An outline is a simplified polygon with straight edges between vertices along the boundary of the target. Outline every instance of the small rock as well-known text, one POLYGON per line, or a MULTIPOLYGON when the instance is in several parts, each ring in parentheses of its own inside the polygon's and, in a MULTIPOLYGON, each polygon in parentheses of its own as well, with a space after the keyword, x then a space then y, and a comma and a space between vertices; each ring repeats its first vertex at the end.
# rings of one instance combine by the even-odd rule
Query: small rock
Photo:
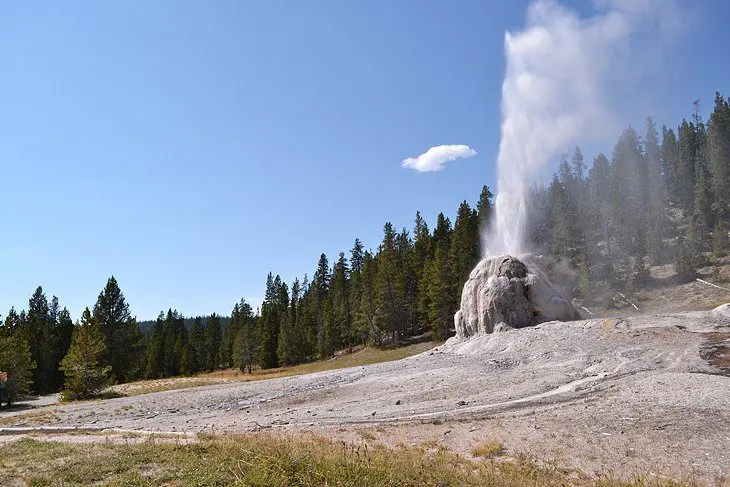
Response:
POLYGON ((395 405, 401 405, 401 400, 397 400, 395 403, 395 405))
POLYGON ((468 402, 463 400, 461 400, 457 402, 457 406, 464 406, 468 404, 468 402))
POLYGON ((375 416, 376 415, 376 411, 373 411, 371 414, 371 416, 375 416))

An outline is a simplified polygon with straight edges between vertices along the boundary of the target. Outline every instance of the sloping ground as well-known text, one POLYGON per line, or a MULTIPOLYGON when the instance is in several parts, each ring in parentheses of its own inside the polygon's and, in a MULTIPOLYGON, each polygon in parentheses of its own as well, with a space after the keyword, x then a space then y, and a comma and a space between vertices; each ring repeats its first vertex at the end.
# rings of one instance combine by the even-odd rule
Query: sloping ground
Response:
POLYGON ((374 441, 386 444, 432 442, 462 453, 489 439, 504 443, 507 456, 522 452, 598 475, 613 472, 624 476, 661 474, 721 486, 730 471, 730 373, 722 351, 730 339, 730 313, 695 312, 676 314, 657 314, 549 324, 481 337, 461 343, 452 341, 439 348, 399 361, 263 381, 215 385, 86 403, 53 406, 54 425, 153 431, 238 432, 267 429, 285 434, 313 432, 347 440, 374 441))

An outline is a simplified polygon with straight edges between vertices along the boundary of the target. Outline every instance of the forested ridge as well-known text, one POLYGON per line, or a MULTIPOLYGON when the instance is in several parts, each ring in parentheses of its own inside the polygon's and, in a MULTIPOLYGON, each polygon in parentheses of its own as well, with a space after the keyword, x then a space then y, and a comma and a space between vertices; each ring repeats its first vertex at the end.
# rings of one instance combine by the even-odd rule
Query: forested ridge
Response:
MULTIPOLYGON (((233 367, 250 372, 253 367, 271 368, 330 357, 338 350, 363 343, 378 346, 393 346, 424 338, 444 340, 453 334, 453 316, 459 304, 462 285, 480 257, 480 230, 488 226, 492 213, 492 192, 485 185, 473 207, 466 200, 459 205, 453 222, 440 212, 432 229, 417 211, 412 231, 385 223, 382 240, 373 252, 357 238, 348 252, 340 252, 332 262, 325 254, 320 255, 311 278, 306 275, 288 284, 272 272, 266 278, 265 299, 257 311, 243 300, 234 304, 230 317, 212 315, 187 319, 172 308, 142 327, 132 316, 116 278, 110 277, 92 309, 87 308, 76 323, 54 295, 49 301, 41 286, 31 295, 26 311, 9 310, 0 327, 0 370, 9 371, 8 390, 12 398, 29 393, 43 394, 66 388, 70 397, 86 397, 114 382, 167 377, 233 367)), ((610 155, 597 154, 589 168, 580 149, 564 156, 550 184, 534 186, 529 194, 528 246, 574 269, 576 278, 568 290, 584 303, 601 302, 614 291, 629 292, 651 283, 649 267, 673 262, 678 282, 694 279, 697 268, 710 265, 729 250, 727 228, 730 205, 730 107, 719 93, 707 121, 702 118, 698 103, 692 116, 676 128, 658 127, 650 117, 641 134, 632 127, 623 131, 610 155)))

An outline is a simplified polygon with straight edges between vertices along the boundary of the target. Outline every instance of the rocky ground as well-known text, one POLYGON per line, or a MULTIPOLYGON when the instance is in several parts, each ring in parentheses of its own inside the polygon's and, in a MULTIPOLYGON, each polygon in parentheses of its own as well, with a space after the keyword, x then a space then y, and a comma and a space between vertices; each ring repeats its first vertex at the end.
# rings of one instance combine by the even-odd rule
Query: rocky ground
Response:
POLYGON ((730 306, 722 311, 640 315, 563 323, 556 322, 455 342, 400 361, 264 381, 213 385, 84 403, 39 406, 30 410, 1 413, 6 435, 0 441, 12 441, 18 433, 7 428, 13 426, 78 427, 167 432, 243 432, 263 429, 285 435, 323 435, 347 441, 367 441, 395 446, 399 443, 443 447, 467 454, 476 445, 489 440, 503 443, 506 457, 524 454, 566 468, 577 468, 596 475, 655 476, 692 480, 708 485, 728 485, 730 465, 730 306))

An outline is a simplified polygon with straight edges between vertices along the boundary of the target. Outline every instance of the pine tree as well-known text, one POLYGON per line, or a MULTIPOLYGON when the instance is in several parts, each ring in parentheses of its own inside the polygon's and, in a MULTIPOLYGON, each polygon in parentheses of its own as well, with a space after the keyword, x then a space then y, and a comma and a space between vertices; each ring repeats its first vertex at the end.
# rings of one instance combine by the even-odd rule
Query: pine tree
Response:
POLYGON ((206 370, 211 371, 218 369, 220 365, 221 328, 220 320, 217 314, 213 313, 208 318, 205 328, 205 332, 206 370))
MULTIPOLYGON (((551 231, 551 250, 554 256, 563 256, 567 254, 569 250, 578 246, 579 244, 575 207, 570 199, 564 182, 561 182, 557 175, 555 175, 549 188, 548 193, 550 207, 549 216, 549 220, 551 231)), ((570 178, 569 172, 566 177, 570 178)), ((567 184, 571 184, 570 179, 567 184)))
POLYGON ((707 132, 705 126, 697 112, 694 117, 696 122, 695 129, 695 178, 694 197, 692 217, 694 224, 694 235, 699 245, 699 250, 703 252, 706 248, 709 240, 710 231, 712 224, 712 208, 710 178, 707 157, 707 132))
POLYGON ((182 353, 180 359, 180 371, 181 375, 186 376, 192 375, 194 373, 193 368, 193 364, 191 361, 191 357, 192 355, 190 343, 187 343, 183 348, 182 353))
POLYGON ((483 232, 491 225, 492 217, 494 209, 492 199, 494 195, 491 192, 488 186, 484 185, 481 191, 478 203, 477 204, 477 209, 478 229, 483 232))
POLYGON ((232 363, 232 341, 235 340, 235 333, 232 329, 236 322, 232 315, 230 321, 222 327, 222 333, 220 349, 220 367, 225 369, 231 367, 232 363))
POLYGON ((165 369, 164 362, 164 348, 165 344, 164 335, 164 313, 160 312, 147 338, 145 364, 146 362, 144 376, 148 379, 162 378, 165 369))
POLYGON ((348 318, 346 340, 349 346, 356 342, 363 342, 367 337, 362 335, 356 323, 361 301, 362 289, 362 269, 364 265, 364 247, 359 239, 355 239, 354 245, 350 252, 349 294, 348 297, 348 318))
POLYGON ((663 263, 663 241, 665 222, 664 214, 666 201, 662 176, 662 170, 661 153, 655 124, 652 118, 648 117, 646 124, 646 134, 644 142, 644 158, 646 162, 648 201, 648 208, 646 222, 646 244, 649 261, 656 265, 663 263))
MULTIPOLYGON (((20 398, 30 393, 33 385, 33 372, 36 367, 35 363, 32 359, 31 349, 24 334, 15 332, 11 332, 8 328, 5 333, 0 334, 0 370, 7 372, 8 379, 5 385, 5 400, 9 406, 20 398)), ((3 328, 7 328, 9 314, 6 318, 6 326, 3 328)))
POLYGON ((33 391, 38 394, 47 394, 53 390, 54 377, 56 372, 52 344, 52 326, 49 306, 43 290, 39 285, 30 299, 27 316, 22 325, 24 335, 30 346, 32 359, 36 365, 33 378, 33 391))
MULTIPOLYGON (((430 250, 431 242, 431 237, 428 226, 426 222, 417 210, 414 225, 414 239, 413 243, 414 261, 414 267, 416 270, 417 278, 420 280, 426 260, 431 254, 430 250)), ((487 214, 491 211, 491 207, 483 210, 487 214)), ((485 219, 489 215, 482 215, 485 219)), ((485 186, 486 192, 490 190, 485 186)))
POLYGON ((621 134, 612 154, 612 221, 619 248, 622 256, 641 255, 645 254, 645 218, 647 201, 646 192, 646 169, 638 135, 634 129, 629 128, 621 134))
POLYGON ((19 325, 21 321, 20 317, 14 307, 11 308, 6 317, 3 324, 4 330, 6 334, 11 335, 17 330, 19 325))
POLYGON ((355 319, 356 327, 358 331, 358 335, 377 344, 379 342, 379 338, 376 320, 377 296, 377 259, 367 250, 364 256, 362 270, 362 288, 361 297, 358 310, 355 319))
POLYGON ((420 287, 422 290, 419 302, 421 313, 426 315, 432 338, 436 340, 445 339, 452 335, 453 317, 458 305, 454 290, 457 285, 450 258, 450 252, 453 233, 449 219, 445 218, 443 214, 439 214, 433 236, 432 247, 435 253, 427 261, 420 287))
POLYGON ((259 364, 264 369, 277 367, 279 363, 277 352, 278 342, 278 335, 280 327, 281 316, 279 299, 281 283, 281 278, 277 275, 275 279, 270 272, 267 277, 266 292, 264 301, 261 308, 261 332, 259 346, 259 364))
POLYGON ((662 144, 660 152, 664 186, 665 192, 667 199, 677 205, 680 199, 679 174, 679 146, 676 135, 673 130, 663 126, 662 131, 662 144))
POLYGON ((205 331, 202 322, 202 318, 199 316, 194 319, 190 332, 190 353, 188 357, 190 373, 195 373, 204 370, 207 366, 207 357, 208 357, 205 339, 205 331))
POLYGON ((718 218, 713 234, 713 252, 717 258, 725 256, 727 252, 730 247, 730 240, 727 233, 723 219, 718 218))
MULTIPOLYGON (((65 381, 62 371, 59 370, 61 360, 67 354, 71 344, 74 325, 68 310, 64 307, 58 314, 53 326, 53 338, 54 360, 55 367, 57 370, 55 385, 54 389, 60 388, 65 381)), ((54 295, 54 302, 57 302, 57 300, 54 295)))
POLYGON ((634 289, 639 289, 647 285, 651 281, 651 277, 646 257, 640 256, 634 259, 634 263, 633 278, 632 282, 634 289))
POLYGON ((161 354, 162 352, 162 377, 172 377, 180 374, 180 362, 183 350, 187 342, 187 331, 184 325, 184 318, 175 310, 169 309, 163 322, 163 328, 161 340, 162 344, 161 354))
POLYGON ((428 264, 424 274, 425 284, 425 291, 428 296, 427 302, 428 308, 428 317, 432 339, 437 340, 444 340, 453 335, 453 317, 458 307, 453 291, 456 282, 448 254, 444 246, 438 245, 434 257, 428 264))
POLYGON ((646 121, 646 134, 644 138, 644 158, 646 167, 647 181, 646 189, 648 198, 650 212, 655 213, 662 210, 665 203, 662 179, 662 172, 661 151, 659 145, 658 134, 656 129, 656 125, 652 117, 648 117, 646 121))
POLYGON ((694 254, 694 248, 689 239, 685 239, 679 246, 676 257, 674 267, 678 282, 688 282, 696 278, 696 269, 695 265, 696 261, 694 254))
POLYGON ((234 344, 233 355, 234 366, 238 368, 242 372, 251 374, 251 368, 253 360, 246 356, 247 351, 250 349, 246 340, 246 335, 243 329, 240 329, 236 336, 234 344))
POLYGON ((695 125, 684 120, 679 129, 677 173, 676 182, 677 186, 676 191, 677 191, 676 200, 679 207, 687 211, 691 210, 694 200, 696 149, 695 125))
POLYGON ((82 314, 81 321, 73 330, 72 341, 68 352, 61 362, 61 368, 65 376, 64 390, 63 397, 68 400, 87 399, 98 395, 109 383, 108 375, 113 367, 100 365, 106 350, 105 338, 99 327, 87 307, 82 314))
POLYGON ((461 294, 461 290, 471 271, 479 260, 479 236, 477 218, 477 213, 473 212, 467 202, 463 201, 460 205, 458 210, 450 245, 450 259, 456 281, 454 292, 457 301, 461 294))
POLYGON ((326 298, 329 291, 330 280, 331 278, 327 256, 323 252, 320 256, 315 274, 311 285, 313 310, 316 329, 316 348, 320 358, 327 357, 324 354, 326 350, 325 335, 325 324, 324 307, 326 298))
POLYGON ((579 183, 583 183, 585 180, 586 169, 586 165, 584 161, 584 157, 579 147, 576 147, 573 154, 571 162, 573 176, 575 180, 579 183))
POLYGON ((295 363, 295 348, 293 324, 291 320, 290 309, 290 301, 288 287, 283 281, 278 285, 277 299, 276 303, 279 317, 279 328, 277 336, 277 355, 279 364, 287 366, 295 363))
POLYGON ((326 321, 325 332, 326 353, 328 357, 333 354, 335 350, 344 346, 351 346, 351 324, 349 298, 350 272, 349 265, 344 253, 340 252, 332 274, 329 297, 331 306, 330 313, 330 319, 326 321))
POLYGON ((730 105, 720 94, 716 92, 714 110, 710 119, 708 134, 708 147, 709 167, 712 178, 713 209, 716 215, 721 218, 725 216, 730 208, 730 105))
POLYGON ((310 284, 306 273, 301 284, 301 297, 297 305, 297 323, 298 333, 301 338, 300 347, 298 347, 298 361, 312 360, 316 355, 316 351, 318 332, 318 321, 319 305, 316 298, 315 286, 310 284))
POLYGON ((114 276, 110 276, 106 285, 99 295, 93 310, 93 318, 104 335, 106 343, 106 349, 102 364, 111 366, 111 379, 121 382, 126 382, 139 376, 142 366, 141 358, 143 336, 135 319, 131 316, 128 305, 114 276))
POLYGON ((301 311, 300 307, 302 296, 302 287, 298 278, 294 279, 291 289, 290 304, 288 312, 288 317, 292 333, 291 340, 293 345, 290 354, 290 361, 294 364, 300 363, 305 359, 304 354, 306 346, 306 333, 302 326, 300 319, 301 311))
POLYGON ((256 360, 256 352, 257 348, 256 339, 256 325, 251 306, 242 299, 239 304, 238 309, 238 315, 239 325, 234 342, 233 353, 233 360, 234 366, 239 368, 241 371, 251 373, 252 367, 256 360))
POLYGON ((396 246, 396 234, 391 223, 387 222, 384 226, 384 236, 378 254, 378 270, 376 284, 376 324, 380 332, 387 335, 390 341, 395 343, 399 342, 399 332, 404 320, 403 311, 403 285, 399 273, 396 246))

